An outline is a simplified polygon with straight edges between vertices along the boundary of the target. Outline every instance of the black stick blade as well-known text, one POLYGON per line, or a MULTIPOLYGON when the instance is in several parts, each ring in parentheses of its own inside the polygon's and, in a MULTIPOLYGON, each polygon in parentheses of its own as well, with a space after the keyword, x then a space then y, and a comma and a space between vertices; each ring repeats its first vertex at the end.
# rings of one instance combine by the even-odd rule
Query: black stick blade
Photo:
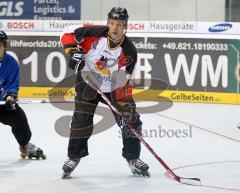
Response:
POLYGON ((200 186, 201 184, 201 180, 198 178, 184 178, 180 177, 179 183, 180 182, 184 184, 196 186, 200 186))

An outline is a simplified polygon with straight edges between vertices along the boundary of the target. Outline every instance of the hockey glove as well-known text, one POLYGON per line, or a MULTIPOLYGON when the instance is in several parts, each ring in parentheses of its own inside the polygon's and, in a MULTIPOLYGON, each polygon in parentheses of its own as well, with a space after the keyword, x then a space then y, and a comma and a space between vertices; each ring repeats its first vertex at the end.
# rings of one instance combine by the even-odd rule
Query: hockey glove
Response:
POLYGON ((70 52, 70 54, 69 67, 77 73, 77 72, 82 71, 80 70, 84 67, 85 63, 85 57, 84 52, 82 48, 79 48, 75 50, 70 52))
POLYGON ((119 103, 118 103, 120 107, 120 109, 122 113, 121 121, 121 125, 124 127, 135 122, 136 120, 135 114, 136 116, 135 109, 136 107, 129 102, 121 102, 119 103))
POLYGON ((18 105, 16 101, 17 100, 17 96, 16 95, 12 93, 8 93, 6 97, 5 98, 6 101, 4 106, 6 110, 10 111, 15 110, 18 108, 18 105))

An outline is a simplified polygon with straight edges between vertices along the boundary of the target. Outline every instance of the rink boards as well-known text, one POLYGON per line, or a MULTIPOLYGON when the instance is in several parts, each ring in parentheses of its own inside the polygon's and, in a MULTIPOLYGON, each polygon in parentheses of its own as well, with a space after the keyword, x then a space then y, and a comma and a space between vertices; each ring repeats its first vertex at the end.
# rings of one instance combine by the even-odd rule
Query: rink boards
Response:
MULTIPOLYGON (((129 33, 130 37, 137 49, 138 53, 138 58, 134 74, 134 98, 141 100, 163 100, 191 102, 217 103, 240 104, 239 90, 240 72, 240 42, 239 37, 233 35, 189 34, 129 33)), ((9 50, 12 55, 16 57, 20 64, 21 78, 21 82, 20 97, 58 97, 70 98, 74 96, 74 90, 69 88, 74 88, 74 82, 67 82, 66 79, 73 75, 71 70, 67 68, 67 59, 59 41, 60 33, 20 32, 9 32, 9 50), (54 88, 55 92, 49 92, 54 88)))

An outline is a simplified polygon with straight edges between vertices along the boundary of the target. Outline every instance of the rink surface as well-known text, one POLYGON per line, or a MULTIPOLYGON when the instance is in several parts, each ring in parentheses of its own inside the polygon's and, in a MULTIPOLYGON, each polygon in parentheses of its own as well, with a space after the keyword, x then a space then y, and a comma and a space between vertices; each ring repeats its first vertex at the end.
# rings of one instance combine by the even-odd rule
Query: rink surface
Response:
MULTIPOLYGON (((47 155, 47 160, 24 160, 20 158, 17 144, 8 127, 1 124, 0 137, 0 193, 103 193, 125 193, 129 192, 144 193, 158 193, 162 192, 167 193, 215 193, 240 192, 240 130, 236 127, 240 120, 240 107, 236 105, 193 104, 185 103, 174 103, 171 107, 165 110, 157 112, 145 114, 141 114, 143 125, 145 139, 165 162, 179 175, 183 177, 196 177, 200 178, 202 182, 202 186, 189 186, 181 184, 168 178, 165 170, 162 166, 149 152, 142 144, 142 149, 141 158, 150 165, 151 178, 145 178, 132 176, 126 162, 121 156, 122 143, 118 127, 115 124, 108 129, 97 128, 104 131, 92 136, 89 142, 89 156, 81 160, 80 164, 72 174, 72 178, 67 180, 61 180, 62 171, 61 167, 66 158, 68 141, 68 137, 62 137, 65 126, 59 129, 59 124, 55 124, 60 117, 73 114, 72 112, 60 109, 55 107, 50 104, 41 104, 21 105, 28 117, 33 134, 31 141, 42 147, 47 155), (168 135, 163 136, 163 130, 168 131, 168 135), (192 124, 191 128, 188 123, 192 124)), ((154 103, 144 102, 137 105, 146 107, 154 103)), ((101 118, 100 114, 95 116, 95 122, 99 122, 101 118)), ((109 115, 105 115, 109 120, 113 118, 109 115)), ((102 127, 101 123, 97 127, 102 127)), ((66 128, 65 133, 69 130, 66 128)))

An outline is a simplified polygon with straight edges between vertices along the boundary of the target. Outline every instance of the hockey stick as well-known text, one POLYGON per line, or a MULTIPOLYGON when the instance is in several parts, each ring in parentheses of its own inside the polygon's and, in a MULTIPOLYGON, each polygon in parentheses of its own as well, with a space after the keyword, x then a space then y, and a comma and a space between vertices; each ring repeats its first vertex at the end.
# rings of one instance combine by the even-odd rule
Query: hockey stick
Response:
MULTIPOLYGON (((132 127, 130 127, 130 129, 137 137, 146 147, 152 154, 162 165, 171 175, 174 179, 175 180, 181 183, 189 185, 200 186, 201 184, 201 180, 198 178, 184 178, 177 175, 172 171, 169 167, 157 154, 151 147, 142 137, 139 133, 137 133, 135 129, 132 127)), ((109 106, 117 115, 122 116, 122 113, 114 106, 113 106, 111 102, 106 96, 94 82, 87 76, 86 78, 88 79, 90 84, 92 84, 92 85, 101 96, 104 100, 109 106)))
MULTIPOLYGON (((17 103, 20 104, 40 104, 45 103, 43 104, 52 103, 74 103, 74 101, 72 100, 17 100, 17 103)), ((4 105, 5 103, 5 101, 0 101, 0 105, 4 105)))

